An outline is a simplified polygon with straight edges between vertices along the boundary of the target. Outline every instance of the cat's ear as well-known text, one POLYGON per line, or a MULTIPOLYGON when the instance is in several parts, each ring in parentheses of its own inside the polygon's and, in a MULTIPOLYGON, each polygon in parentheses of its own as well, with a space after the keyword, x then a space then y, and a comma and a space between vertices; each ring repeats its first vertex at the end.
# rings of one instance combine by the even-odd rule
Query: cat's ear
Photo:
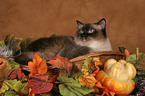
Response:
POLYGON ((106 22, 105 18, 101 19, 97 24, 98 25, 100 25, 102 29, 105 29, 106 27, 106 22))
POLYGON ((77 20, 76 21, 78 25, 78 26, 83 25, 83 23, 77 20))

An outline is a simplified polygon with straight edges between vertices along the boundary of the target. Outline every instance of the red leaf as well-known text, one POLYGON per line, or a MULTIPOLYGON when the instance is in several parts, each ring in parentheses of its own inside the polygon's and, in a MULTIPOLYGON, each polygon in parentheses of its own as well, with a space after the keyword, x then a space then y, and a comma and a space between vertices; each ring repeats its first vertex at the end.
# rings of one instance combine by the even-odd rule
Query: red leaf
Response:
POLYGON ((56 57, 52 57, 54 58, 49 58, 49 60, 56 60, 56 57))
POLYGON ((51 91, 52 87, 53 89, 53 84, 48 82, 45 81, 47 81, 47 77, 43 75, 36 75, 32 76, 29 78, 27 86, 23 89, 26 89, 31 88, 32 89, 32 93, 38 94, 47 92, 51 91))
POLYGON ((11 79, 14 79, 18 78, 18 80, 24 79, 26 77, 18 67, 16 70, 14 70, 10 76, 11 79))
POLYGON ((57 58, 55 59, 57 60, 51 60, 47 63, 51 64, 54 68, 56 68, 62 69, 69 70, 73 67, 73 65, 67 58, 63 57, 62 58, 59 54, 57 58))
POLYGON ((49 79, 48 82, 55 82, 56 81, 58 76, 60 75, 58 74, 56 74, 56 75, 49 79))

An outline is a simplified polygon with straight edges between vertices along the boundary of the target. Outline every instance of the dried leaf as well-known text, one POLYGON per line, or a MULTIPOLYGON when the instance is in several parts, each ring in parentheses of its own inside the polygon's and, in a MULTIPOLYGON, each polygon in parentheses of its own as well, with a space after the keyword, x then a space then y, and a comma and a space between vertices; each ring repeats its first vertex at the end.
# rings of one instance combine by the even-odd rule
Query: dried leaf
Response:
POLYGON ((130 54, 130 56, 128 58, 126 62, 129 63, 136 63, 136 54, 130 54))
POLYGON ((97 82, 96 86, 99 88, 104 88, 100 82, 97 82))
POLYGON ((115 93, 110 91, 104 87, 101 83, 102 82, 97 82, 94 88, 95 88, 95 92, 98 93, 102 93, 102 95, 100 96, 115 96, 115 93))
POLYGON ((51 59, 48 63, 50 64, 55 68, 64 69, 68 71, 69 70, 73 67, 73 65, 67 58, 63 57, 62 58, 59 54, 57 58, 56 59, 56 60, 51 59))
POLYGON ((25 78, 26 78, 26 77, 19 68, 15 70, 14 70, 10 76, 11 79, 16 79, 21 80, 25 78))
POLYGON ((126 61, 128 59, 130 54, 128 50, 126 49, 125 49, 126 61))
POLYGON ((93 56, 92 61, 95 65, 95 66, 99 66, 102 67, 103 65, 101 61, 100 62, 100 57, 94 57, 93 56))
POLYGON ((38 94, 48 92, 52 90, 53 86, 53 84, 48 82, 47 81, 47 77, 43 75, 35 75, 30 77, 27 85, 24 89, 28 89, 31 88, 32 89, 32 93, 38 94))
POLYGON ((56 74, 56 75, 49 79, 48 82, 55 82, 56 81, 58 76, 60 75, 58 74, 56 74))
POLYGON ((79 77, 79 81, 82 86, 86 86, 85 85, 89 88, 93 88, 94 87, 96 82, 97 82, 94 76, 90 74, 91 75, 86 76, 88 75, 80 75, 79 77))
POLYGON ((33 62, 29 61, 31 62, 28 62, 28 66, 30 70, 31 73, 33 74, 37 74, 37 73, 41 74, 45 74, 47 71, 47 67, 46 60, 42 60, 37 53, 34 55, 34 57, 33 62))
POLYGON ((28 83, 23 83, 20 81, 18 81, 14 84, 13 89, 20 94, 28 94, 28 90, 24 90, 24 88, 27 84, 28 83))
POLYGON ((5 96, 20 96, 14 91, 9 90, 11 91, 6 91, 5 94, 5 96))
POLYGON ((2 86, 0 90, 0 94, 5 92, 6 91, 10 89, 13 89, 13 87, 15 84, 16 82, 17 84, 17 80, 15 79, 13 80, 6 80, 4 81, 2 86))
POLYGON ((1 65, 0 66, 0 82, 4 82, 2 81, 7 80, 10 78, 10 74, 11 74, 13 70, 10 66, 10 64, 9 66, 6 62, 1 65))
POLYGON ((12 67, 10 68, 15 69, 20 68, 20 65, 16 63, 15 63, 12 61, 8 60, 7 63, 12 67))
POLYGON ((10 46, 8 47, 13 50, 14 53, 21 49, 20 45, 22 38, 18 38, 13 35, 7 35, 4 41, 6 46, 10 46))

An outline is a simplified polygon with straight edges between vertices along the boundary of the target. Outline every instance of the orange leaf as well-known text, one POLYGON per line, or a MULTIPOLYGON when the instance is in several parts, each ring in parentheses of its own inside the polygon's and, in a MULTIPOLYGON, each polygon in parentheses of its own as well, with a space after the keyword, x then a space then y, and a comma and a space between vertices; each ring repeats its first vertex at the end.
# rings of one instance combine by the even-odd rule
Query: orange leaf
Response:
POLYGON ((127 60, 130 54, 128 50, 126 48, 125 50, 126 60, 127 60))
POLYGON ((73 65, 67 58, 63 57, 62 58, 59 54, 57 58, 56 59, 56 60, 51 59, 48 63, 52 65, 54 67, 52 68, 57 68, 61 69, 70 70, 73 66, 73 65))
POLYGON ((115 93, 113 92, 109 92, 111 96, 115 96, 115 93))
POLYGON ((37 53, 34 55, 34 57, 33 62, 29 61, 31 62, 28 62, 28 66, 30 70, 31 73, 33 74, 37 74, 37 73, 41 74, 45 74, 47 71, 47 69, 46 60, 42 60, 37 53))
POLYGON ((101 61, 100 62, 100 57, 93 57, 93 59, 92 59, 95 64, 95 66, 99 66, 102 67, 103 65, 101 61))
POLYGON ((100 70, 99 66, 98 69, 96 66, 97 69, 92 73, 95 75, 100 71, 100 70))
POLYGON ((103 91, 102 95, 100 96, 115 96, 115 94, 116 93, 112 92, 103 91))
POLYGON ((97 82, 94 76, 90 74, 91 75, 86 76, 88 75, 83 75, 79 76, 79 81, 82 86, 86 86, 85 85, 89 88, 93 88, 96 82, 97 82))
POLYGON ((32 88, 29 88, 29 92, 28 96, 34 96, 36 95, 32 92, 32 88))
POLYGON ((4 61, 0 60, 0 64, 4 63, 2 62, 4 61))
POLYGON ((97 82, 96 86, 100 88, 104 88, 100 82, 97 82))

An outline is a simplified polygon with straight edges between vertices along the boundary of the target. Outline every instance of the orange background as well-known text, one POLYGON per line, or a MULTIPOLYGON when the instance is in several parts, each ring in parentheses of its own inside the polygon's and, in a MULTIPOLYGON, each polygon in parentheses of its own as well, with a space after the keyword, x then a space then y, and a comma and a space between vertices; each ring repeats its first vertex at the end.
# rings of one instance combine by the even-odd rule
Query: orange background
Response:
POLYGON ((4 40, 5 36, 8 35, 15 34, 15 36, 23 38, 32 37, 39 38, 48 36, 52 34, 61 35, 73 35, 75 32, 77 27, 76 20, 78 20, 85 23, 94 23, 98 22, 101 18, 106 18, 107 24, 107 31, 108 37, 109 37, 112 44, 112 46, 115 51, 118 50, 118 46, 123 46, 127 48, 130 52, 135 52, 136 47, 140 47, 140 51, 145 52, 145 0, 90 0, 0 0, 0 40, 4 40))

